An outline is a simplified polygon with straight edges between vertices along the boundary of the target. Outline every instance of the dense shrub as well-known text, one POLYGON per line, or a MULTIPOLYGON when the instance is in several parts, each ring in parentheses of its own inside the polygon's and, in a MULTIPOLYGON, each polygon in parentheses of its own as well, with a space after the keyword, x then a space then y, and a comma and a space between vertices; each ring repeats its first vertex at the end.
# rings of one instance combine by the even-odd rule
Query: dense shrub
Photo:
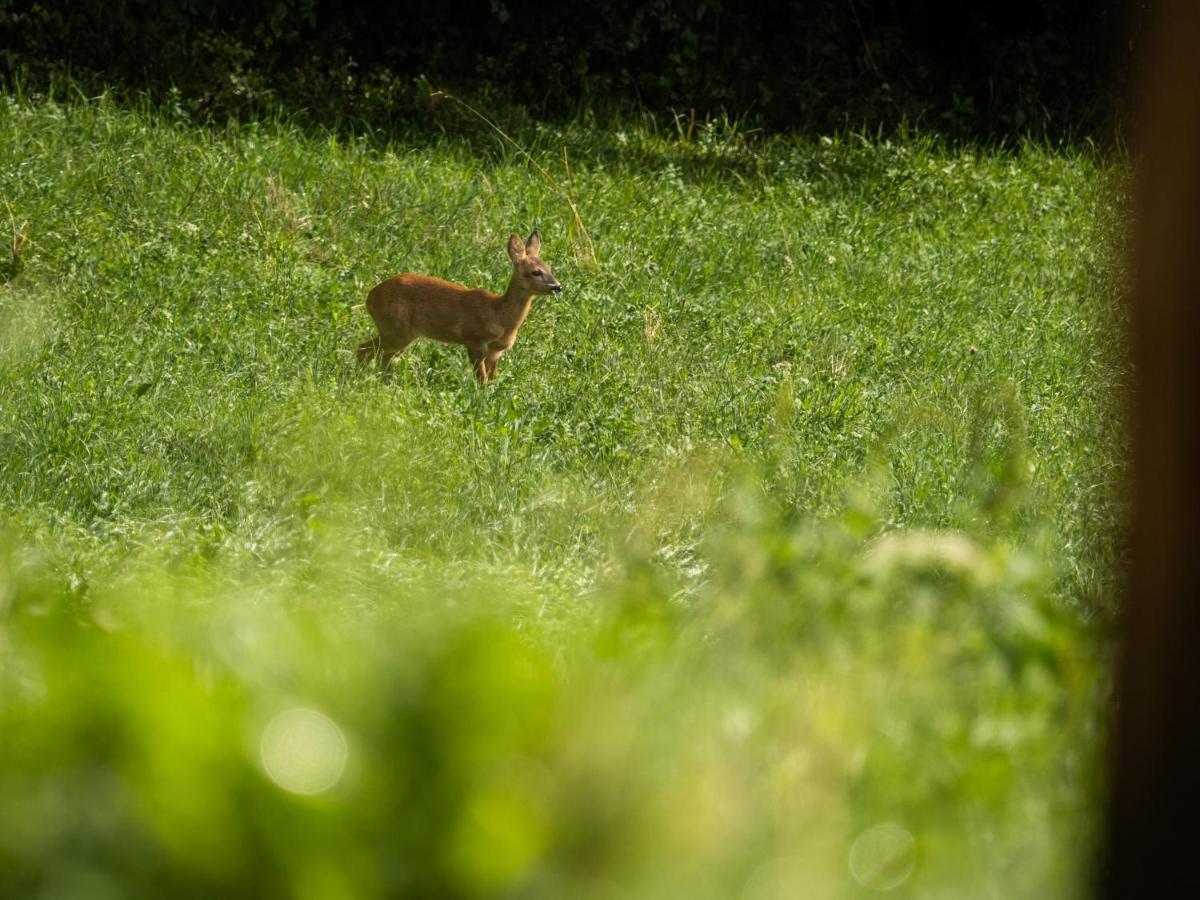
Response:
POLYGON ((497 0, 461 9, 455 4, 337 4, 315 0, 251 0, 157 4, 133 0, 38 4, 2 0, 0 12, 0 71, 38 84, 61 72, 163 94, 171 84, 196 111, 226 115, 279 104, 305 109, 318 118, 386 126, 394 116, 416 114, 427 97, 427 82, 519 103, 542 115, 560 115, 579 105, 693 110, 701 118, 723 109, 773 129, 887 128, 908 120, 956 134, 1107 134, 1114 110, 1112 79, 1134 17, 1119 15, 1116 0, 1050 0, 945 4, 931 0, 793 0, 789 3, 649 0, 611 0, 583 5, 497 0))

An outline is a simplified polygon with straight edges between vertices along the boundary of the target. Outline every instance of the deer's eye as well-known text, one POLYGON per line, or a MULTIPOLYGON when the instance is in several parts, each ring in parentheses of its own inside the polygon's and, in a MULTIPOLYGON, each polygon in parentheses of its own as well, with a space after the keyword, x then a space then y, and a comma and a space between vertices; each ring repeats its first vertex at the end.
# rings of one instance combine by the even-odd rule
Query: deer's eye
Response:
POLYGON ((542 278, 543 276, 543 272, 539 270, 536 270, 531 273, 533 277, 542 278))

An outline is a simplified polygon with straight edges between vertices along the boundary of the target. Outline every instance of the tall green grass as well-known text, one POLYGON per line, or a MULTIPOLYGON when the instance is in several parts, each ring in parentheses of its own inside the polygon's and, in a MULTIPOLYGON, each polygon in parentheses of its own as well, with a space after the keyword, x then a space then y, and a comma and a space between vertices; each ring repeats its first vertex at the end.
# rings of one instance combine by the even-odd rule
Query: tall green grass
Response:
POLYGON ((0 193, 12 238, 0 291, 0 507, 7 533, 0 583, 0 889, 12 896, 742 896, 858 896, 895 884, 897 896, 1048 896, 1080 892, 1090 858, 1107 648, 1101 633, 1113 581, 1123 438, 1114 400, 1123 385, 1114 251, 1122 171, 1097 157, 1031 145, 1016 152, 855 138, 749 140, 726 121, 689 135, 636 120, 623 129, 529 126, 517 139, 568 188, 595 245, 593 260, 563 196, 500 139, 416 131, 390 144, 304 132, 283 121, 201 129, 165 114, 98 101, 61 105, 9 97, 0 101, 0 193), (507 233, 536 227, 565 293, 537 302, 496 383, 478 389, 460 348, 418 342, 385 379, 354 366, 353 349, 372 327, 358 304, 376 280, 406 269, 502 289, 507 233))

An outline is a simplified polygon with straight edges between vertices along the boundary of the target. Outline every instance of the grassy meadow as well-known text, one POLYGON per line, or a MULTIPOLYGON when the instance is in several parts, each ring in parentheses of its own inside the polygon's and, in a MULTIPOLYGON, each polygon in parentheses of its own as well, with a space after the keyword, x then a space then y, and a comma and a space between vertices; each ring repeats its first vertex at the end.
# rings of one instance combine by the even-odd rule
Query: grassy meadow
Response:
POLYGON ((1116 309, 1121 169, 1097 153, 1032 145, 1006 149, 949 147, 931 138, 759 138, 722 119, 690 131, 661 119, 512 126, 531 160, 456 106, 388 141, 317 133, 280 121, 201 128, 168 111, 3 96, 0 111, 0 896, 24 897, 552 898, 1041 897, 1084 894, 1097 820, 1124 439, 1116 400, 1126 380, 1116 309), (379 279, 412 270, 503 291, 507 234, 537 228, 563 294, 538 300, 496 382, 479 389, 461 348, 420 341, 384 376, 356 367, 353 350, 372 330, 361 302, 379 279))

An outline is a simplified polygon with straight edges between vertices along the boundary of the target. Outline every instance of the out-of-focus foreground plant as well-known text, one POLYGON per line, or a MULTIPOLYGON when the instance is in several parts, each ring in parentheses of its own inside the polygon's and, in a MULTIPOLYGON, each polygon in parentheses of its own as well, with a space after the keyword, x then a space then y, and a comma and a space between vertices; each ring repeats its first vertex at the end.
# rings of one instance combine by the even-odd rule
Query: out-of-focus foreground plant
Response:
POLYGON ((511 586, 466 582, 448 593, 424 587, 359 604, 338 588, 364 559, 344 547, 319 571, 228 574, 209 564, 167 565, 145 559, 78 602, 30 546, 9 540, 0 569, 0 893, 12 897, 735 897, 854 896, 892 889, 894 896, 1064 896, 1079 891, 1092 829, 1096 713, 1104 672, 1075 616, 1056 605, 1043 563, 1029 550, 958 532, 883 531, 864 521, 795 523, 753 490, 735 490, 690 567, 672 568, 631 548, 604 584, 579 600, 589 611, 550 628, 505 601, 511 586))

